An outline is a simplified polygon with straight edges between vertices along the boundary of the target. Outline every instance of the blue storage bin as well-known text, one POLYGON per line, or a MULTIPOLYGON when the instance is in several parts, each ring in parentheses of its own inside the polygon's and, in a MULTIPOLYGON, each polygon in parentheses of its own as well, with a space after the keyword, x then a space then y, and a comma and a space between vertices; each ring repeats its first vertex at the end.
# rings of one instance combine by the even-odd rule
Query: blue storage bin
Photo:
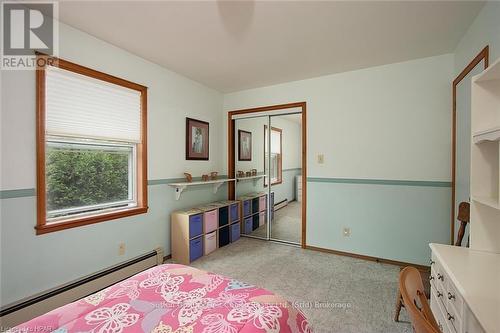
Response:
POLYGON ((189 238, 191 239, 200 235, 203 233, 203 221, 202 214, 197 214, 199 215, 193 215, 189 217, 189 238))
POLYGON ((251 204, 251 200, 246 200, 244 201, 243 202, 243 216, 247 216, 251 214, 251 208, 252 210, 251 204))
POLYGON ((244 229, 244 233, 247 234, 251 234, 253 230, 253 221, 252 217, 249 217, 245 219, 244 229))
POLYGON ((219 248, 228 245, 230 242, 230 226, 226 226, 224 227, 223 227, 218 230, 219 234, 218 233, 219 248))
POLYGON ((256 198, 252 199, 252 213, 256 213, 259 212, 259 198, 256 198))
POLYGON ((253 218, 252 222, 252 226, 253 230, 255 230, 259 228, 259 214, 255 214, 251 217, 253 218))
POLYGON ((194 239, 190 240, 190 260, 191 262, 203 256, 203 241, 202 237, 199 237, 194 239))
POLYGON ((218 209, 220 210, 219 211, 218 215, 219 221, 218 223, 219 227, 229 224, 229 211, 228 207, 222 207, 218 209))
POLYGON ((230 218, 231 222, 235 222, 239 220, 239 205, 237 204, 232 204, 230 207, 230 218))
POLYGON ((239 221, 238 223, 231 224, 231 242, 234 242, 240 238, 240 231, 241 229, 239 221))

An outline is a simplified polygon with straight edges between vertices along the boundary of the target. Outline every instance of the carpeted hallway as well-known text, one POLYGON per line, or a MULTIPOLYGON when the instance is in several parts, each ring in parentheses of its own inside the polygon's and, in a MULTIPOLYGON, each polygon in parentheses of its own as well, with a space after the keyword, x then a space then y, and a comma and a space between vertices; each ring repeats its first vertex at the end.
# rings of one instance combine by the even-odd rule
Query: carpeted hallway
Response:
MULTIPOLYGON (((382 333, 411 332, 411 327, 407 322, 395 323, 392 319, 393 315, 399 267, 347 257, 301 249, 297 247, 289 246, 248 238, 243 238, 238 241, 192 263, 194 267, 229 276, 273 291, 298 304, 309 319, 316 333, 338 332, 343 333, 382 333)), ((406 312, 402 309, 401 320, 407 320, 406 312)))

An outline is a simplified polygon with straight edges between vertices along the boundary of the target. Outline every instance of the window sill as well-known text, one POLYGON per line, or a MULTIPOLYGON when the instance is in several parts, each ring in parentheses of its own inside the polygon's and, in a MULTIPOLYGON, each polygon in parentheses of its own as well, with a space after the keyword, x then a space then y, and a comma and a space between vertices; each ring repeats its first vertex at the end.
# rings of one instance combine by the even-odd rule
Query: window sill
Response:
POLYGON ((70 219, 53 223, 41 225, 38 225, 35 227, 36 231, 36 235, 40 235, 48 233, 77 227, 112 220, 126 217, 136 215, 147 213, 149 207, 134 207, 117 211, 96 215, 70 219))

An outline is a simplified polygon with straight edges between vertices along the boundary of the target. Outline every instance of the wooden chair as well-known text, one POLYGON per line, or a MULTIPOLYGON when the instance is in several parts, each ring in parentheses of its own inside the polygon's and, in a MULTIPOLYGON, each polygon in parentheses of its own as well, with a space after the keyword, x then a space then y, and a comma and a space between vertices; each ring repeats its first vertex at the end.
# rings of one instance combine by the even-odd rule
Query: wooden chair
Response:
MULTIPOLYGON (((467 202, 461 202, 459 205, 457 220, 459 220, 461 223, 460 227, 458 231, 457 239, 455 245, 457 246, 461 246, 467 225, 470 221, 470 204, 467 202)), ((467 247, 469 247, 469 240, 467 243, 467 247)))
POLYGON ((416 268, 408 266, 401 271, 399 277, 399 289, 413 328, 415 333, 440 333, 440 330, 430 308, 425 292, 421 276, 419 272, 416 268))
MULTIPOLYGON (((430 289, 431 289, 429 277, 430 277, 430 270, 422 270, 424 271, 420 271, 420 273, 423 279, 423 283, 425 292, 427 298, 430 298, 430 289)), ((399 317, 401 309, 404 306, 402 298, 401 293, 398 286, 398 291, 396 301, 395 313, 394 317, 394 321, 397 322, 399 321, 399 317)), ((400 271, 401 271, 406 267, 401 267, 400 271)))

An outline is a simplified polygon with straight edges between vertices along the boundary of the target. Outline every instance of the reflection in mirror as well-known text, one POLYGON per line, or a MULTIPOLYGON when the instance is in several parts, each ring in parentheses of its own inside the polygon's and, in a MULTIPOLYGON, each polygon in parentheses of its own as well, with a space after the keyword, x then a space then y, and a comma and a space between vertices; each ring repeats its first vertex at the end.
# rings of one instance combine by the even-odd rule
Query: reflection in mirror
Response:
POLYGON ((267 168, 264 164, 264 127, 269 121, 269 117, 265 116, 258 117, 235 119, 235 168, 237 181, 236 184, 236 198, 242 201, 242 211, 243 217, 242 234, 250 235, 261 238, 267 239, 267 197, 266 190, 264 186, 264 175, 267 174, 267 168))
MULTIPOLYGON (((282 129, 275 127, 271 127, 271 140, 270 153, 268 153, 269 150, 267 125, 264 125, 264 158, 266 169, 268 165, 270 169, 269 175, 272 185, 279 184, 282 182, 282 129), (269 166, 269 157, 271 159, 271 163, 269 166)), ((267 177, 265 177, 264 182, 264 186, 268 185, 267 181, 267 177)))
POLYGON ((271 162, 270 177, 271 181, 271 187, 270 191, 274 197, 274 212, 270 228, 270 238, 283 241, 300 244, 301 240, 302 226, 302 151, 302 118, 300 113, 296 114, 280 115, 270 117, 271 132, 270 156, 271 162))

